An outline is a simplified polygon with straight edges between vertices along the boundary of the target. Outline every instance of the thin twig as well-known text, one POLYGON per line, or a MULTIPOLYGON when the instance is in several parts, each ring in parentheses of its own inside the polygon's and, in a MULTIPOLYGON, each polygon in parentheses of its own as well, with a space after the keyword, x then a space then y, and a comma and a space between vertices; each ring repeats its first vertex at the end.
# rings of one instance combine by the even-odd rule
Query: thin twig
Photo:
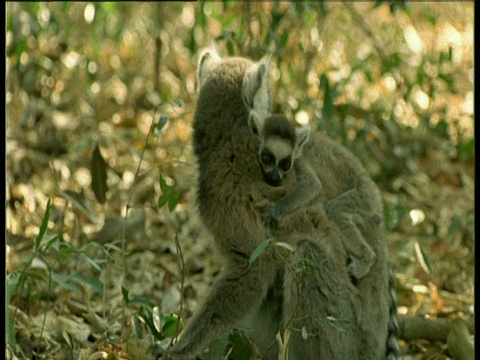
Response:
MULTIPOLYGON (((122 226, 122 235, 121 246, 122 252, 123 274, 123 287, 127 287, 126 246, 126 225, 128 217, 129 210, 131 207, 131 201, 134 193, 135 187, 136 182, 139 175, 140 169, 144 156, 145 151, 149 141, 149 139, 154 130, 155 120, 158 108, 156 106, 154 113, 148 133, 141 153, 139 162, 137 167, 132 185, 130 191, 129 197, 126 205, 125 212, 123 218, 124 220, 122 226)), ((122 311, 123 315, 122 328, 125 326, 126 318, 125 306, 123 306, 122 311)))
MULTIPOLYGON (((47 266, 48 272, 48 279, 47 292, 50 293, 51 293, 52 289, 52 269, 44 259, 42 259, 47 266)), ((42 322, 41 330, 39 338, 39 344, 40 344, 43 338, 48 310, 49 309, 45 309, 45 312, 43 317, 42 322)))
POLYGON ((179 315, 177 320, 176 329, 174 335, 173 335, 169 346, 173 344, 174 340, 175 342, 180 332, 180 322, 183 314, 184 294, 184 290, 185 268, 185 264, 183 255, 181 247, 178 240, 178 235, 179 234, 175 233, 175 244, 177 253, 179 256, 179 261, 180 283, 180 304, 179 315))
MULTIPOLYGON (((129 196, 124 215, 124 221, 122 229, 122 253, 123 257, 125 256, 125 242, 126 222, 128 215, 129 210, 131 207, 131 202, 135 188, 136 181, 139 175, 140 170, 144 155, 150 136, 153 132, 154 127, 155 123, 155 118, 157 111, 156 107, 149 130, 141 153, 140 160, 137 166, 129 196)), ((125 258, 122 259, 124 260, 124 285, 126 285, 126 268, 125 263, 126 265, 125 258)))

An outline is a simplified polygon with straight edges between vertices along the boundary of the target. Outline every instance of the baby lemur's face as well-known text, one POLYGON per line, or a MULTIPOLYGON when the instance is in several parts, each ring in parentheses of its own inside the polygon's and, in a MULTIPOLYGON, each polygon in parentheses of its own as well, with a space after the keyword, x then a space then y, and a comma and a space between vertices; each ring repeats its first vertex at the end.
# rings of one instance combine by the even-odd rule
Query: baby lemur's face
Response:
POLYGON ((279 186, 283 177, 292 167, 294 159, 293 152, 294 149, 291 141, 287 139, 277 136, 271 136, 262 143, 260 145, 259 152, 259 156, 265 180, 270 186, 279 186))
POLYGON ((296 129, 285 117, 278 115, 273 115, 263 118, 253 111, 249 118, 249 125, 253 134, 259 139, 259 158, 265 180, 270 186, 279 186, 283 177, 290 171, 294 164, 295 160, 301 156, 301 150, 303 146, 308 140, 311 128, 307 125, 296 129))

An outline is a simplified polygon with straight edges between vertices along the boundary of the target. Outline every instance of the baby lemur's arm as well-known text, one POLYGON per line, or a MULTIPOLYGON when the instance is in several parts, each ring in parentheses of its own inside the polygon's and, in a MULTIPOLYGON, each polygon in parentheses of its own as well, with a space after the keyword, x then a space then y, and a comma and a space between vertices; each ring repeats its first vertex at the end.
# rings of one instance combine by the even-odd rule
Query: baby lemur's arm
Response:
POLYGON ((295 184, 289 190, 286 195, 266 208, 263 214, 264 220, 269 227, 276 227, 283 217, 308 204, 319 194, 322 186, 320 181, 312 168, 303 159, 299 158, 294 164, 294 169, 296 176, 295 184))
POLYGON ((349 189, 333 199, 330 200, 325 203, 325 209, 327 216, 331 217, 337 214, 349 213, 363 214, 363 217, 368 220, 367 222, 379 223, 381 220, 380 214, 376 214, 373 210, 374 206, 371 203, 370 189, 366 186, 362 186, 361 184, 357 184, 354 188, 349 189))

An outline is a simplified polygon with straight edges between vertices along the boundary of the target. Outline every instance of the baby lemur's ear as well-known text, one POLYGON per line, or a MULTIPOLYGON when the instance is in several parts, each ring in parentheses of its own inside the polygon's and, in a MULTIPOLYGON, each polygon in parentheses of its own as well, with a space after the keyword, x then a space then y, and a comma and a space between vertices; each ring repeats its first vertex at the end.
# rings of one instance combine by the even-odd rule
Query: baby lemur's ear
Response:
POLYGON ((303 147, 308 141, 310 135, 311 129, 310 125, 306 124, 308 125, 305 125, 295 129, 296 138, 295 145, 294 158, 297 158, 301 156, 303 147))
POLYGON ((270 60, 271 56, 267 55, 248 69, 244 76, 242 88, 243 99, 249 111, 255 110, 260 118, 264 118, 270 113, 270 93, 268 83, 268 77, 270 65, 270 60))
POLYGON ((217 51, 214 43, 212 42, 210 46, 202 50, 199 54, 199 58, 197 68, 197 89, 199 90, 209 75, 211 70, 212 66, 220 62, 221 58, 217 51))

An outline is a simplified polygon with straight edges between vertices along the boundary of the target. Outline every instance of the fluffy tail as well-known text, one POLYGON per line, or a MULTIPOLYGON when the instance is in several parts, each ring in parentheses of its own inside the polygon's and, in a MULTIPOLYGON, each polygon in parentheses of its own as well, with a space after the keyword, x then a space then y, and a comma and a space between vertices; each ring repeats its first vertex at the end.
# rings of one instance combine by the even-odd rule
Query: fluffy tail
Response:
POLYGON ((396 360, 398 355, 399 348, 398 341, 399 327, 397 319, 397 299, 396 295, 394 274, 393 273, 391 264, 389 264, 388 276, 390 305, 389 306, 389 315, 388 332, 386 352, 386 360, 396 360))

